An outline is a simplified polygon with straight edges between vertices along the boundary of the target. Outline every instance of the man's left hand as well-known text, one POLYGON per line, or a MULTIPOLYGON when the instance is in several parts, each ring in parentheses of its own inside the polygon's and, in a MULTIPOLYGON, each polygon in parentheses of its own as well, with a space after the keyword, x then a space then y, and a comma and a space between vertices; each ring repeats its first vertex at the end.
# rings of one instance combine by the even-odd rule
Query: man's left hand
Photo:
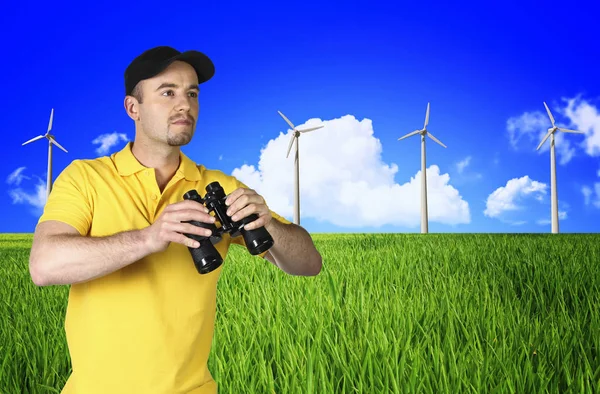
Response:
POLYGON ((258 219, 245 225, 244 228, 248 230, 253 230, 268 225, 272 219, 271 213, 264 199, 261 195, 257 194, 255 190, 247 188, 238 188, 228 195, 225 202, 228 207, 227 214, 235 222, 236 222, 254 213, 258 215, 258 219))

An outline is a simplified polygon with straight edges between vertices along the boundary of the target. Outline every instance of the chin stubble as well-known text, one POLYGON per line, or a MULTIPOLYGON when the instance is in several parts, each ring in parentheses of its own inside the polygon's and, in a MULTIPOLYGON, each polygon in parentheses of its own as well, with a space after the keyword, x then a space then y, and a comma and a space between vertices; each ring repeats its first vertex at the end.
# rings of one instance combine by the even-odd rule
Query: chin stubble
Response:
POLYGON ((191 131, 180 132, 176 134, 171 134, 170 129, 167 133, 167 143, 171 146, 180 146, 188 144, 191 141, 193 134, 191 131))

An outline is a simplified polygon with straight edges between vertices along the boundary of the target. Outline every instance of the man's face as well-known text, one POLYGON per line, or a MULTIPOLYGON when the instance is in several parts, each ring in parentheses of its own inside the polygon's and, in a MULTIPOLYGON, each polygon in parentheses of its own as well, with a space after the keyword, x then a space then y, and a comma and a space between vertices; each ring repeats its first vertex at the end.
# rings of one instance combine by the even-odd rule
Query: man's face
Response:
POLYGON ((160 74, 152 78, 141 82, 141 92, 142 101, 139 105, 140 122, 144 134, 150 139, 165 143, 171 146, 179 146, 188 144, 193 137, 199 112, 198 87, 198 79, 195 71, 192 66, 184 62, 176 61, 160 74))

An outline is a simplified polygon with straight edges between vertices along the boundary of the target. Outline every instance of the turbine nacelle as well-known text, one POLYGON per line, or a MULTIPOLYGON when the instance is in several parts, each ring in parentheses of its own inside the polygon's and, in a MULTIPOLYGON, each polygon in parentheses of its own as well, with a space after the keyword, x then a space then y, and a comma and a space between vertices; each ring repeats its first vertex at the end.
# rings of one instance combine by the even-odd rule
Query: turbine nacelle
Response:
POLYGON ((405 135, 397 139, 400 140, 416 135, 427 136, 440 145, 445 148, 447 148, 446 146, 429 132, 427 130, 427 126, 429 122, 430 107, 430 103, 428 103, 427 108, 424 126, 424 128, 419 130, 416 130, 405 135))
POLYGON ((552 127, 548 128, 546 135, 544 137, 538 146, 537 146, 536 150, 539 150, 548 138, 549 136, 554 134, 557 130, 563 132, 573 133, 578 134, 585 134, 584 132, 575 130, 568 129, 556 126, 554 117, 553 116, 549 108, 545 102, 544 103, 544 104, 552 125, 552 127))
POLYGON ((324 125, 322 125, 305 129, 298 130, 290 120, 280 111, 277 111, 280 115, 292 129, 292 136, 289 144, 288 149, 286 156, 287 159, 288 157, 292 147, 295 141, 299 138, 301 133, 305 133, 319 129, 324 127, 324 125))

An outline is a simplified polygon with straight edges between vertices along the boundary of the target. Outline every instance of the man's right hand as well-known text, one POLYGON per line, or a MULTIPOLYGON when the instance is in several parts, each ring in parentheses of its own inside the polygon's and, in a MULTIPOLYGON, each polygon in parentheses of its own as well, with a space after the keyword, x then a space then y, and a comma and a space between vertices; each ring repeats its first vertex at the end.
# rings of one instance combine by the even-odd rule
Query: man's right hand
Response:
POLYGON ((167 249, 171 242, 179 243, 188 247, 194 248, 199 246, 198 242, 184 235, 185 233, 194 234, 201 236, 210 236, 212 232, 208 229, 196 226, 192 224, 183 222, 192 220, 207 223, 215 223, 215 218, 209 214, 207 209, 203 205, 196 201, 190 200, 184 200, 167 206, 152 225, 142 230, 147 248, 150 253, 162 252, 167 249))

